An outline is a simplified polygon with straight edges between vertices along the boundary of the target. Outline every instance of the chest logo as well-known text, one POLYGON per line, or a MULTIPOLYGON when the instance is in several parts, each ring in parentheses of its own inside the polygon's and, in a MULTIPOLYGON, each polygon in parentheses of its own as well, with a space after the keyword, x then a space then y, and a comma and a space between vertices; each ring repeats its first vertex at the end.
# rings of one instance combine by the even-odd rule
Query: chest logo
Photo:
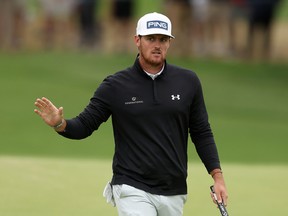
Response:
POLYGON ((174 100, 180 100, 180 95, 178 94, 176 95, 171 95, 171 99, 174 100))
POLYGON ((126 105, 137 104, 141 104, 145 102, 143 100, 139 100, 135 97, 132 97, 130 101, 126 101, 125 104, 126 105))

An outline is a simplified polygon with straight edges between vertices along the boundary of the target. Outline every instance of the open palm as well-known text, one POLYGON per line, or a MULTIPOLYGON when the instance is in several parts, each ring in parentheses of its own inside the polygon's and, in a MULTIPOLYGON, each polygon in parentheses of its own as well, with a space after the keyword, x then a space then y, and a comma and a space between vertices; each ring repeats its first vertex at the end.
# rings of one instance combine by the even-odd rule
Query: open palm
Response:
POLYGON ((58 108, 48 99, 44 97, 40 98, 42 99, 37 98, 34 104, 38 108, 33 111, 40 116, 44 121, 44 122, 50 126, 54 127, 54 126, 59 124, 62 120, 63 116, 63 107, 58 108))

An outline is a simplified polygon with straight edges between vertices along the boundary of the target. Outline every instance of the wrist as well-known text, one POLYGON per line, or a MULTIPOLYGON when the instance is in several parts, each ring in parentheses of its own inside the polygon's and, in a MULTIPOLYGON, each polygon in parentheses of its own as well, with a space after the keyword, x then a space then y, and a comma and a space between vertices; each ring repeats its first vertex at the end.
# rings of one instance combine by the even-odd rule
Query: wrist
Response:
POLYGON ((61 131, 60 128, 61 130, 64 125, 65 121, 63 118, 62 118, 60 122, 53 126, 52 127, 53 129, 57 131, 61 131))
POLYGON ((221 169, 214 169, 214 170, 210 172, 210 174, 212 178, 220 176, 222 176, 223 173, 221 169))

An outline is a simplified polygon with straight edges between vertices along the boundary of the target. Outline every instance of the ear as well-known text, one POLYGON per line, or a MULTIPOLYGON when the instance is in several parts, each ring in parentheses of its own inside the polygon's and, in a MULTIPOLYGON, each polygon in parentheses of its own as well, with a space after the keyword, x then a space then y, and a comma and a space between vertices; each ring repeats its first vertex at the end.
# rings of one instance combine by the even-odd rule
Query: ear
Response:
POLYGON ((134 41, 137 47, 141 46, 140 45, 140 37, 137 35, 134 36, 134 41))
POLYGON ((170 37, 167 49, 169 49, 170 45, 171 45, 171 41, 172 39, 170 37))

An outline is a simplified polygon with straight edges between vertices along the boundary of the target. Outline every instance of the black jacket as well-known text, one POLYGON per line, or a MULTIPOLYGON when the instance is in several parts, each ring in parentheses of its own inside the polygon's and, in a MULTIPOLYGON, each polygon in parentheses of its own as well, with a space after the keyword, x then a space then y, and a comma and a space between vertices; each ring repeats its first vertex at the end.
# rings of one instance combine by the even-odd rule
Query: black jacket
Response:
POLYGON ((74 139, 81 139, 91 135, 93 131, 97 130, 101 123, 105 122, 111 114, 115 141, 115 152, 113 160, 113 174, 112 184, 127 184, 154 194, 167 195, 187 194, 186 180, 187 176, 187 145, 189 133, 200 157, 209 172, 216 168, 221 168, 216 147, 209 123, 202 92, 200 81, 194 72, 166 63, 162 74, 153 80, 141 69, 138 58, 133 66, 108 77, 102 83, 96 91, 84 111, 75 118, 68 120, 65 132, 60 134, 66 137, 74 139))

